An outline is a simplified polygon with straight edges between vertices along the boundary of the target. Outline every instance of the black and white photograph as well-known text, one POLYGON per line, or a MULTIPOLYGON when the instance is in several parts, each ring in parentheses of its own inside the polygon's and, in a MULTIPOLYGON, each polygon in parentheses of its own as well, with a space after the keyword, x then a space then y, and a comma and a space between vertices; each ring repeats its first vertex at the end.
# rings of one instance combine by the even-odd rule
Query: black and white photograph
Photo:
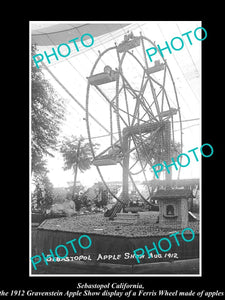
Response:
POLYGON ((100 277, 177 276, 202 277, 202 191, 201 170, 202 160, 211 161, 215 147, 201 137, 202 81, 202 46, 207 40, 208 34, 201 21, 53 21, 29 21, 30 46, 30 156, 29 277, 47 276, 100 277))
POLYGON ((7 63, 7 72, 2 71, 2 95, 2 114, 1 147, 3 151, 1 166, 1 266, 0 297, 11 298, 24 297, 74 299, 86 297, 102 299, 170 298, 177 297, 188 299, 224 299, 224 265, 223 242, 224 238, 223 161, 224 152, 223 123, 224 116, 223 101, 223 18, 210 6, 210 13, 203 7, 200 15, 192 5, 188 11, 185 5, 176 6, 171 2, 169 11, 163 4, 154 9, 151 2, 145 7, 139 3, 141 15, 133 4, 126 6, 126 13, 113 12, 113 5, 108 3, 103 7, 94 2, 95 10, 86 2, 84 10, 80 4, 78 11, 65 4, 66 17, 62 5, 53 14, 53 4, 49 11, 45 3, 44 10, 37 5, 28 17, 21 17, 22 29, 16 19, 11 20, 12 27, 6 26, 7 41, 2 38, 3 61, 7 63), (181 15, 182 10, 186 10, 187 16, 181 15))

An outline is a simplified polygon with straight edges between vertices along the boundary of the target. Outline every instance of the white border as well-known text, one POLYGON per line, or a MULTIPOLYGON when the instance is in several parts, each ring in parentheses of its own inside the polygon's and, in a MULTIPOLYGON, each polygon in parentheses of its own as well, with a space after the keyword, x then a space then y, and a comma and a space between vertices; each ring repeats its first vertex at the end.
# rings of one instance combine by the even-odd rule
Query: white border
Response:
MULTIPOLYGON (((31 98, 31 39, 32 34, 31 29, 31 25, 34 24, 45 23, 50 25, 67 23, 65 24, 98 23, 136 23, 159 22, 161 23, 166 22, 173 22, 174 20, 170 21, 29 21, 29 107, 30 111, 29 116, 29 139, 30 137, 29 146, 30 159, 29 170, 29 224, 29 277, 202 277, 202 180, 201 176, 202 164, 202 155, 199 162, 200 164, 200 194, 199 205, 200 213, 199 236, 200 234, 199 243, 199 274, 31 274, 32 264, 30 260, 31 254, 31 237, 32 230, 31 219, 31 98)), ((201 119, 202 121, 202 69, 201 71, 201 119)), ((202 123, 200 122, 200 139, 202 142, 202 123)), ((201 70, 202 68, 202 46, 201 48, 201 70)))

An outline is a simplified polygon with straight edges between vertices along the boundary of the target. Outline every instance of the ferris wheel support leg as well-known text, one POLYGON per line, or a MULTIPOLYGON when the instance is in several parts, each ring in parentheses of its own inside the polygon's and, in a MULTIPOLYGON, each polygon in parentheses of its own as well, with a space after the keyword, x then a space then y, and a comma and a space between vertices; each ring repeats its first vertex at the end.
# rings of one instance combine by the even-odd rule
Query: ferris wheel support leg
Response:
POLYGON ((123 147, 122 147, 124 155, 123 164, 123 182, 122 199, 124 204, 124 208, 129 202, 129 197, 128 190, 129 192, 128 185, 129 167, 129 157, 128 146, 129 148, 128 139, 129 135, 127 134, 123 134, 123 147))
MULTIPOLYGON (((171 125, 169 121, 168 121, 166 122, 165 123, 164 131, 165 137, 165 147, 167 155, 167 162, 168 162, 172 159, 170 158, 171 154, 170 148, 171 146, 171 125)), ((172 170, 170 173, 166 172, 165 177, 166 181, 170 182, 172 179, 172 170)))

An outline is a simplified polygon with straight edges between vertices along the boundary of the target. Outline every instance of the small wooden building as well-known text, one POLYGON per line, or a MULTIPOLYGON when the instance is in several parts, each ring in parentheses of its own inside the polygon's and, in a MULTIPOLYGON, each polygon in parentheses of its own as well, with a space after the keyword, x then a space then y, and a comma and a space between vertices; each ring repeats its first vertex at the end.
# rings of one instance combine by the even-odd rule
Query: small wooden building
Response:
POLYGON ((159 205, 159 226, 167 228, 184 228, 188 227, 188 199, 193 197, 191 190, 187 189, 169 189, 163 190, 161 189, 156 192, 151 199, 158 201, 159 205))

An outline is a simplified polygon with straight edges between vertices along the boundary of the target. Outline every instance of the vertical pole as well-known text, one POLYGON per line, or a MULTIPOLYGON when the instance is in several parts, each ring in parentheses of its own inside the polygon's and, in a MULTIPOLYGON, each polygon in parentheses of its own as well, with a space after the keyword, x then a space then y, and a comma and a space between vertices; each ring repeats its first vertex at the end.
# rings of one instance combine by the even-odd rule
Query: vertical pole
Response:
MULTIPOLYGON (((165 123, 164 134, 164 140, 165 144, 164 145, 166 152, 166 163, 169 164, 170 164, 171 158, 171 150, 170 152, 171 146, 171 126, 170 121, 166 121, 165 123)), ((172 167, 170 170, 170 175, 167 171, 165 177, 166 181, 170 182, 172 179, 172 167)))
POLYGON ((75 165, 74 172, 74 183, 73 188, 72 197, 74 200, 75 190, 76 192, 76 187, 77 175, 78 171, 79 157, 80 153, 81 139, 79 139, 77 150, 77 161, 75 165))
POLYGON ((122 177, 123 187, 122 194, 124 206, 126 206, 129 202, 129 197, 128 190, 129 192, 128 184, 129 184, 128 180, 129 162, 129 154, 128 149, 129 145, 128 140, 129 134, 124 131, 123 132, 123 148, 122 146, 124 158, 123 159, 123 179, 122 177))

